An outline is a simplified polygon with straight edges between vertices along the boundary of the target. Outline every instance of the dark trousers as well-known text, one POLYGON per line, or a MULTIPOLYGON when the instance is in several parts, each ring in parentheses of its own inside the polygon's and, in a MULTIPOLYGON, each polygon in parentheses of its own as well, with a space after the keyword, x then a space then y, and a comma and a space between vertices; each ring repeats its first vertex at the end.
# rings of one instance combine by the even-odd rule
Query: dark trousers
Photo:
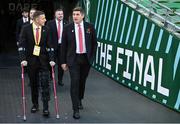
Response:
POLYGON ((40 63, 40 62, 35 63, 37 64, 32 65, 28 65, 28 73, 30 81, 31 89, 31 94, 32 102, 34 105, 38 105, 38 102, 39 90, 40 88, 42 98, 41 98, 43 102, 48 102, 50 100, 50 96, 49 81, 49 73, 48 66, 43 65, 43 67, 40 63))
POLYGON ((64 71, 61 67, 61 62, 62 64, 60 56, 61 49, 61 45, 58 45, 58 47, 56 55, 58 68, 58 81, 62 81, 63 76, 64 72, 64 71))
POLYGON ((72 66, 69 66, 69 70, 71 79, 71 85, 70 90, 71 98, 72 102, 73 110, 76 111, 78 110, 78 106, 81 99, 82 100, 84 98, 85 86, 86 81, 90 68, 90 64, 88 62, 87 55, 85 54, 80 55, 82 54, 77 55, 79 54, 77 54, 75 62, 72 66))
MULTIPOLYGON (((55 52, 55 60, 58 67, 58 81, 62 81, 64 73, 64 71, 61 67, 61 60, 60 55, 61 49, 61 45, 58 45, 58 47, 56 51, 55 52)), ((52 71, 50 66, 51 79, 52 77, 52 71)))

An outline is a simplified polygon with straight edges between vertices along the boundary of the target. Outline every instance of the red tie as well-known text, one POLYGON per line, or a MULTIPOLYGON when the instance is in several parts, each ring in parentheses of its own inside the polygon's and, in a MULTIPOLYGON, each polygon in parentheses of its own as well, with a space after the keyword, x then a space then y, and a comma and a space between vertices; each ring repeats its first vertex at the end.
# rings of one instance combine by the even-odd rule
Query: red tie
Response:
POLYGON ((59 20, 58 23, 58 39, 59 41, 60 35, 61 27, 60 22, 59 20))
POLYGON ((39 28, 36 28, 36 44, 38 44, 39 36, 39 28))
POLYGON ((78 24, 79 30, 78 34, 79 32, 79 52, 82 53, 83 51, 83 44, 82 31, 81 26, 82 25, 78 24))

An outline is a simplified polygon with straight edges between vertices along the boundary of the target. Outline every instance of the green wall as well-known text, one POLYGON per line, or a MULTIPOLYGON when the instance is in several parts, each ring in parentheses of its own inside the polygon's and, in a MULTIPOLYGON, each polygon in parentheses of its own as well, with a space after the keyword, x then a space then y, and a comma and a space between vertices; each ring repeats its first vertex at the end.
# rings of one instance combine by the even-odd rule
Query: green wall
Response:
POLYGON ((90 16, 90 20, 95 26, 97 33, 98 40, 98 44, 96 58, 93 65, 94 68, 99 71, 118 82, 147 97, 179 112, 180 112, 180 67, 179 63, 180 57, 180 39, 155 23, 143 15, 119 0, 91 0, 90 16))

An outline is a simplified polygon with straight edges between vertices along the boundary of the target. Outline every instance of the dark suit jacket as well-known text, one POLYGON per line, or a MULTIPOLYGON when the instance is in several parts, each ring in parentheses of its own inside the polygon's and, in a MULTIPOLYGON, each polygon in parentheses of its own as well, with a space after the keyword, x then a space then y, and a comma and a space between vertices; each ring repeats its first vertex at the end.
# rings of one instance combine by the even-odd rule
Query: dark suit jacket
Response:
MULTIPOLYGON (((58 41, 57 28, 55 19, 48 21, 47 24, 48 29, 49 27, 50 38, 54 45, 55 50, 57 50, 58 45, 58 41)), ((66 21, 63 20, 63 29, 66 24, 67 24, 66 21)))
MULTIPOLYGON (((75 30, 74 23, 71 23, 64 28, 62 38, 62 45, 61 54, 62 64, 68 64, 68 66, 70 66, 74 63, 76 55, 76 45, 75 30)), ((91 65, 92 63, 96 53, 97 44, 97 40, 95 30, 93 25, 89 23, 85 22, 84 23, 85 40, 87 54, 88 60, 91 65)))
MULTIPOLYGON (((47 65, 49 62, 49 58, 47 50, 47 48, 53 48, 53 45, 49 38, 49 32, 47 27, 43 26, 41 32, 41 37, 39 46, 41 47, 40 54, 40 56, 38 57, 33 55, 33 50, 35 45, 35 41, 33 33, 33 29, 32 24, 28 24, 28 25, 23 26, 20 36, 20 41, 19 48, 23 48, 24 49, 25 47, 25 51, 24 52, 20 52, 22 53, 21 56, 21 61, 23 60, 27 60, 30 65, 36 64, 38 58, 42 66, 43 65, 47 65)), ((53 60, 52 56, 50 59, 53 60)))
POLYGON ((17 20, 16 25, 16 41, 19 42, 19 37, 21 30, 24 25, 29 24, 29 22, 24 23, 23 20, 23 18, 21 18, 17 20))

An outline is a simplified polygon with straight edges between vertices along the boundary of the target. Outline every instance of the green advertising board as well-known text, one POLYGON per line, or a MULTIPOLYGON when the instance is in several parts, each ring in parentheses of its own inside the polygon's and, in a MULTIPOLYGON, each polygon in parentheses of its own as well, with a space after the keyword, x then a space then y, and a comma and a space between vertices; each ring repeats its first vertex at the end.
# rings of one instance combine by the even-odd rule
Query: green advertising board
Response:
POLYGON ((97 33, 98 42, 96 58, 93 64, 93 66, 95 69, 113 79, 119 83, 124 85, 136 91, 153 100, 158 102, 179 112, 180 112, 180 66, 179 62, 180 58, 180 39, 163 28, 158 25, 150 19, 124 3, 119 0, 90 0, 90 12, 89 14, 91 23, 94 23, 97 33))

